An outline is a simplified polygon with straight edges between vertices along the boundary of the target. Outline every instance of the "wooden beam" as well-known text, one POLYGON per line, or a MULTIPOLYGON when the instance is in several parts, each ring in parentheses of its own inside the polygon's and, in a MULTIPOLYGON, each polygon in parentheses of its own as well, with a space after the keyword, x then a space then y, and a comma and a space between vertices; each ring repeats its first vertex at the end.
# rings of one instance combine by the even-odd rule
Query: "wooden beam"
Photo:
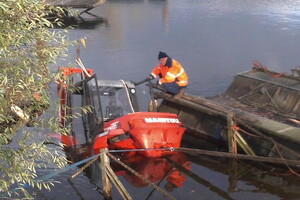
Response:
POLYGON ((112 187, 110 182, 109 179, 107 172, 106 166, 109 165, 109 159, 106 154, 106 152, 109 150, 106 148, 102 149, 99 151, 103 154, 100 155, 100 167, 102 175, 103 191, 104 198, 107 200, 112 200, 112 187))
POLYGON ((255 156, 256 155, 255 153, 249 145, 239 133, 236 129, 234 132, 234 133, 236 137, 236 140, 241 148, 245 151, 246 154, 255 156))
POLYGON ((114 172, 111 168, 111 167, 107 165, 106 168, 106 169, 108 176, 115 186, 123 198, 125 200, 131 200, 133 199, 127 191, 116 175, 114 172))
POLYGON ((228 114, 227 117, 227 138, 228 148, 228 152, 231 153, 237 154, 237 149, 235 136, 234 132, 235 133, 233 128, 235 125, 234 121, 232 120, 232 116, 228 114))
POLYGON ((176 151, 182 152, 190 154, 199 154, 203 155, 221 157, 232 158, 248 160, 254 161, 265 162, 276 164, 287 165, 291 166, 300 167, 300 160, 291 160, 278 158, 274 158, 258 156, 249 155, 239 154, 234 154, 225 152, 221 152, 205 150, 198 149, 182 148, 175 148, 176 151))

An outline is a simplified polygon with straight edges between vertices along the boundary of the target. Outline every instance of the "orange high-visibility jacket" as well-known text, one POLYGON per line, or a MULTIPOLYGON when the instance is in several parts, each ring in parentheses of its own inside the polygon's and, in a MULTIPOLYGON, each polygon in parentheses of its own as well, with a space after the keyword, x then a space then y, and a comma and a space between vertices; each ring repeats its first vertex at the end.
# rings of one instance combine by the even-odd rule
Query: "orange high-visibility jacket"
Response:
POLYGON ((159 80, 160 84, 166 83, 170 83, 174 82, 178 84, 180 86, 187 86, 188 82, 188 77, 184 69, 179 62, 174 59, 172 59, 172 65, 171 67, 165 66, 160 64, 155 67, 151 73, 151 75, 155 78, 156 78, 160 75, 161 79, 159 80))

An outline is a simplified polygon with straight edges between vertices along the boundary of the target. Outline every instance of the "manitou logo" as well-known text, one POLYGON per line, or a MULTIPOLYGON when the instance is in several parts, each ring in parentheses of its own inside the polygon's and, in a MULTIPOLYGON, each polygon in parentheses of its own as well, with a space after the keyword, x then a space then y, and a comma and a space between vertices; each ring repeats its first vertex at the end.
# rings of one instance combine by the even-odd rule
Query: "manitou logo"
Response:
POLYGON ((145 122, 148 123, 180 123, 180 121, 178 119, 174 118, 145 118, 145 122))
POLYGON ((108 127, 103 130, 106 131, 117 129, 119 126, 119 121, 115 121, 117 122, 114 122, 108 127))

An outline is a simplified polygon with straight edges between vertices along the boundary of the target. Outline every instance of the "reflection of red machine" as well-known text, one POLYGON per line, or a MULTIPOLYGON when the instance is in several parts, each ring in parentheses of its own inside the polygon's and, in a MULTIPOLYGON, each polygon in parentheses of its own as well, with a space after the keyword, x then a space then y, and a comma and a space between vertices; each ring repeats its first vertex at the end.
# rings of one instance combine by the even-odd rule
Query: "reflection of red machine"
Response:
MULTIPOLYGON (((147 158, 139 156, 130 157, 129 159, 124 161, 124 162, 144 177, 153 183, 159 182, 164 178, 167 182, 165 186, 168 191, 170 191, 174 188, 181 187, 183 183, 186 179, 186 175, 173 166, 169 161, 174 162, 182 166, 189 170, 191 169, 191 163, 183 153, 178 152, 174 152, 173 154, 167 157, 169 159, 163 158, 147 158)), ((119 164, 115 163, 116 164, 113 168, 117 175, 122 176, 131 184, 136 187, 144 187, 149 185, 145 182, 132 173, 124 169, 120 170, 116 169, 119 164)))
MULTIPOLYGON (((170 155, 162 157, 146 157, 141 154, 130 155, 126 154, 119 154, 115 155, 115 159, 118 155, 117 161, 111 160, 110 164, 113 170, 117 176, 122 176, 127 182, 135 187, 145 187, 149 186, 149 184, 134 174, 131 170, 133 170, 149 181, 159 186, 160 183, 164 184, 167 191, 171 192, 175 188, 180 188, 186 180, 186 175, 182 169, 184 166, 187 170, 191 170, 191 163, 188 158, 185 154, 177 151, 175 151, 170 155), (119 162, 125 163, 130 169, 127 169, 118 163, 119 162)), ((87 158, 91 156, 90 148, 85 144, 83 145, 75 146, 71 146, 65 149, 66 151, 67 159, 73 162, 77 162, 83 159, 87 158)), ((102 181, 99 171, 99 163, 95 162, 90 167, 86 169, 85 174, 89 176, 93 182, 97 183, 102 181)))
MULTIPOLYGON (((173 147, 180 147, 182 136, 185 130, 178 118, 176 114, 155 112, 139 112, 139 109, 136 96, 135 85, 129 82, 111 81, 97 80, 95 75, 91 69, 85 70, 71 68, 62 68, 63 76, 58 84, 58 95, 61 103, 59 115, 62 126, 71 128, 70 136, 73 138, 67 143, 78 142, 80 137, 85 136, 86 142, 91 143, 96 154, 101 148, 118 149, 153 149, 173 147), (75 107, 82 107, 85 111, 79 110, 81 115, 80 119, 75 119, 75 107), (122 94, 126 97, 129 103, 122 102, 118 104, 117 99, 122 94), (127 108, 121 106, 126 105, 131 107, 132 113, 124 112, 127 108)), ((158 157, 170 154, 171 151, 159 150, 146 150, 141 153, 148 157, 158 157)))

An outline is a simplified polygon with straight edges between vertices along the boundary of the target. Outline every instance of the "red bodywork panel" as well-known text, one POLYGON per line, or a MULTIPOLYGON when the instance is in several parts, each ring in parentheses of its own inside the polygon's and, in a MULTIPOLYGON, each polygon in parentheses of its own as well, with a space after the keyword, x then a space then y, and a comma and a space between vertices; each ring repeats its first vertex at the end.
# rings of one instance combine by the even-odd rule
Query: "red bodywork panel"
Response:
MULTIPOLYGON (((107 135, 100 134, 96 137, 94 145, 94 150, 99 150, 103 145, 104 140, 108 140, 108 149, 145 149, 173 147, 175 148, 180 147, 182 136, 185 130, 178 118, 176 114, 167 113, 151 112, 136 112, 121 117, 111 121, 105 123, 104 130, 107 131, 107 135), (123 130, 123 133, 119 130, 123 130)), ((142 151, 143 154, 148 157, 158 157, 166 155, 171 152, 164 150, 148 150, 146 151, 142 151)))

